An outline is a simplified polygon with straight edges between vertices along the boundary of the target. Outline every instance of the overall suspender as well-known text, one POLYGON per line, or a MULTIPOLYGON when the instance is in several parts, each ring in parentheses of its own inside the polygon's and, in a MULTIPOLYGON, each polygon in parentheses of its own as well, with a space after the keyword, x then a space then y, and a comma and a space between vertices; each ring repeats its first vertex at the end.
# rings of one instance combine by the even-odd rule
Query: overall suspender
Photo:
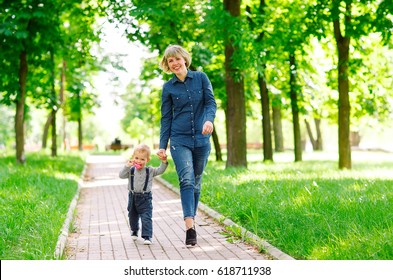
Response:
MULTIPOLYGON (((131 192, 134 192, 134 178, 135 170, 135 166, 132 166, 130 170, 131 172, 131 192)), ((149 178, 149 168, 146 168, 146 175, 145 182, 143 190, 143 193, 146 192, 147 187, 149 178)))

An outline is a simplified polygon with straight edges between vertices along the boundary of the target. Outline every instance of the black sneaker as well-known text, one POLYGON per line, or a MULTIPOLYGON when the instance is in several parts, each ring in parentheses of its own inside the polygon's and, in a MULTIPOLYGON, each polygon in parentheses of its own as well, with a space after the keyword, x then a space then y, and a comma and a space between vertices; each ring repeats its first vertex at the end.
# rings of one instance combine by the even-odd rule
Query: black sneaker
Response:
POLYGON ((133 231, 131 235, 132 240, 135 240, 133 241, 137 240, 138 236, 138 232, 137 231, 133 231))
POLYGON ((185 243, 186 245, 190 245, 195 246, 197 243, 197 237, 195 228, 191 228, 186 231, 186 239, 185 243))

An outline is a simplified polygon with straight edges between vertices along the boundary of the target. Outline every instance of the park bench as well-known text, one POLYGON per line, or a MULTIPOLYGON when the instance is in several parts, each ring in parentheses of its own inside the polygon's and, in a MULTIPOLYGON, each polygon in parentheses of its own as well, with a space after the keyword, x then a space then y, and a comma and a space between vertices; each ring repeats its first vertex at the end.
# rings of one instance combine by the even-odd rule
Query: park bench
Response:
POLYGON ((109 150, 127 150, 128 148, 132 148, 132 145, 118 144, 109 144, 111 145, 106 145, 105 149, 108 151, 109 150))
POLYGON ((108 151, 109 150, 115 150, 113 151, 122 150, 127 150, 128 148, 132 148, 132 145, 129 145, 121 144, 121 140, 119 138, 115 138, 115 139, 110 145, 106 145, 105 149, 108 151))

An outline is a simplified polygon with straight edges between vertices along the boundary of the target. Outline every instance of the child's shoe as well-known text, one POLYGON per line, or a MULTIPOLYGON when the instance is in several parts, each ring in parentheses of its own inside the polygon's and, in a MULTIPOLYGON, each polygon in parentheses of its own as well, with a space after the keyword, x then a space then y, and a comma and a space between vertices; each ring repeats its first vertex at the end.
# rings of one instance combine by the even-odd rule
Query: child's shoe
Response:
POLYGON ((133 241, 137 240, 138 236, 138 232, 137 231, 133 231, 131 235, 132 240, 135 240, 133 241))
POLYGON ((144 245, 152 245, 152 242, 150 238, 148 237, 143 237, 144 239, 144 245))

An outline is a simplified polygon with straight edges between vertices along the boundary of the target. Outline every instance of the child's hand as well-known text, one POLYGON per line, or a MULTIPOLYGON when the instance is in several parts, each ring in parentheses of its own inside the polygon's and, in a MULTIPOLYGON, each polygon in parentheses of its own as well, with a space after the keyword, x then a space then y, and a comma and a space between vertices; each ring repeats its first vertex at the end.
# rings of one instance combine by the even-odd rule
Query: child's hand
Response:
POLYGON ((139 164, 131 160, 129 160, 126 162, 126 166, 128 167, 132 167, 133 166, 137 169, 139 169, 137 170, 141 169, 142 166, 139 164))
POLYGON ((157 153, 157 155, 160 159, 162 161, 165 163, 167 162, 167 157, 165 149, 160 149, 157 153))

